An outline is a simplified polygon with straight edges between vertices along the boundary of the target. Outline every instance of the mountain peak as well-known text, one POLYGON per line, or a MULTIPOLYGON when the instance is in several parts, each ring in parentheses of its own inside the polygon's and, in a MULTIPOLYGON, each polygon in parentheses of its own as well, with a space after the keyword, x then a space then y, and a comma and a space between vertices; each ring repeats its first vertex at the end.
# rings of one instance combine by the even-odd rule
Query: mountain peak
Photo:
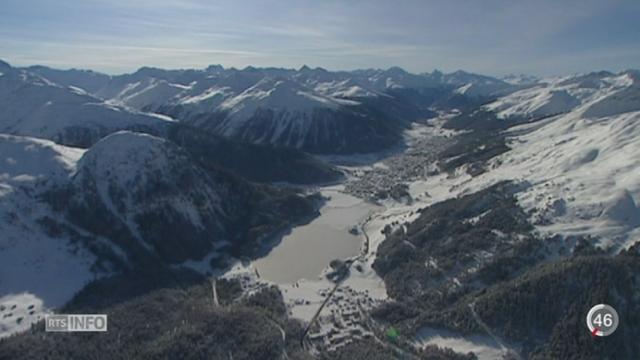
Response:
POLYGON ((386 72, 387 73, 391 75, 401 75, 408 74, 405 70, 397 66, 394 66, 387 69, 386 72))
POLYGON ((125 130, 121 130, 113 133, 105 137, 96 143, 89 151, 96 151, 103 147, 115 149, 126 151, 129 149, 146 148, 150 148, 159 144, 166 142, 166 140, 144 133, 125 130))
POLYGON ((243 72, 258 72, 261 70, 253 66, 249 65, 242 69, 243 72))
POLYGON ((223 66, 219 64, 211 64, 204 70, 207 72, 213 73, 217 73, 221 72, 225 70, 223 66))
POLYGON ((0 60, 0 71, 5 71, 11 68, 10 64, 6 62, 1 59, 0 60))

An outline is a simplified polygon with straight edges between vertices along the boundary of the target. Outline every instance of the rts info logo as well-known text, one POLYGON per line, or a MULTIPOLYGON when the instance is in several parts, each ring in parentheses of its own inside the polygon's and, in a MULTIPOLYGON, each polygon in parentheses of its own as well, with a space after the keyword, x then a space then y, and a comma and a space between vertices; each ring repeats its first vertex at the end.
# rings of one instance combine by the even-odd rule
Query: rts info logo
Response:
POLYGON ((48 332, 107 332, 107 315, 103 314, 57 314, 55 315, 50 315, 45 318, 45 330, 48 332))

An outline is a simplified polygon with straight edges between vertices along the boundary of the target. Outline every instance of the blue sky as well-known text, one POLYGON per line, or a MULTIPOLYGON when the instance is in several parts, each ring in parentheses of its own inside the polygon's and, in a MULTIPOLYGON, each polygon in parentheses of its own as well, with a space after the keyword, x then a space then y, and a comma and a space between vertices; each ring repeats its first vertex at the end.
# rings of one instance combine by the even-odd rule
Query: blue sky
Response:
POLYGON ((324 67, 331 70, 399 66, 414 72, 431 71, 436 68, 446 71, 461 69, 488 74, 526 73, 540 75, 551 75, 604 69, 617 70, 640 67, 640 0, 352 0, 279 0, 237 0, 229 1, 195 0, 77 0, 3 0, 0 11, 0 58, 16 65, 42 64, 60 68, 87 68, 112 73, 130 72, 143 65, 170 68, 201 68, 211 64, 221 64, 227 67, 262 66, 298 67, 304 64, 324 67))

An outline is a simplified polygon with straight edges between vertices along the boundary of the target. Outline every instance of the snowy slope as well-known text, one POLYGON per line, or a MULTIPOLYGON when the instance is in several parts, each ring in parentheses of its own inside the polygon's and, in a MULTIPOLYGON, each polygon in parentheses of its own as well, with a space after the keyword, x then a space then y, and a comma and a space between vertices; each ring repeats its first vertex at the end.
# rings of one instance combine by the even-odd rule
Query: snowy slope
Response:
POLYGON ((55 182, 63 180, 69 173, 75 169, 75 163, 85 150, 67 147, 58 145, 50 141, 40 139, 0 134, 0 144, 2 151, 3 158, 0 162, 0 173, 5 184, 19 184, 21 178, 28 176, 36 180, 41 180, 51 182, 55 182))
POLYGON ((82 287, 96 276, 92 270, 95 256, 72 242, 71 238, 63 233, 48 233, 42 220, 58 218, 57 214, 39 199, 43 194, 54 186, 66 182, 83 150, 60 146, 45 140, 0 134, 0 220, 0 273, 0 338, 16 331, 28 329, 31 323, 51 309, 62 305, 82 287))
POLYGON ((77 88, 65 88, 26 71, 13 69, 0 77, 0 132, 44 138, 63 144, 87 147, 105 135, 121 129, 135 129, 157 133, 162 133, 170 122, 167 117, 132 112, 120 107, 109 105, 77 88))
POLYGON ((636 71, 627 71, 613 77, 607 79, 611 84, 610 89, 605 92, 585 109, 583 113, 585 117, 602 117, 630 111, 636 111, 640 110, 640 72, 636 71))
POLYGON ((227 234, 224 219, 230 215, 222 203, 223 199, 231 200, 230 185, 212 177, 194 164, 186 152, 166 140, 146 134, 123 131, 108 135, 89 149, 79 161, 73 179, 71 211, 81 209, 92 215, 75 220, 78 224, 92 231, 96 231, 93 221, 100 218, 105 222, 112 224, 111 229, 121 229, 125 235, 118 236, 115 232, 104 234, 120 245, 134 251, 145 249, 158 254, 165 260, 182 260, 207 254, 215 241, 219 241, 227 234))
POLYGON ((367 115, 358 101, 326 96, 286 79, 265 78, 243 92, 222 102, 218 108, 218 120, 207 119, 203 122, 196 122, 196 125, 207 127, 215 132, 234 139, 262 144, 270 144, 301 149, 312 152, 326 153, 355 152, 360 151, 365 152, 389 146, 399 139, 393 128, 393 124, 381 116, 367 115))
POLYGON ((518 86, 514 85, 493 77, 470 73, 463 71, 457 71, 452 73, 442 75, 441 81, 446 84, 448 84, 456 87, 455 93, 462 94, 472 97, 494 97, 508 94, 518 89, 518 86))
POLYGON ((359 104, 353 101, 335 99, 317 94, 289 80, 265 78, 250 88, 238 95, 223 102, 220 106, 220 110, 228 113, 228 120, 222 125, 223 133, 232 135, 235 129, 241 126, 261 108, 272 109, 280 114, 284 127, 288 126, 288 122, 299 120, 308 116, 316 109, 340 110, 341 106, 359 104))
POLYGON ((517 91, 501 98, 485 106, 484 109, 496 113, 498 118, 515 120, 534 119, 569 112, 583 105, 588 105, 592 107, 588 112, 587 116, 600 116, 611 115, 625 111, 638 110, 638 88, 637 73, 631 71, 618 74, 613 74, 606 72, 600 72, 581 75, 556 78, 543 81, 532 87, 517 91))
POLYGON ((257 71, 251 71, 231 69, 224 71, 217 71, 213 74, 209 74, 193 82, 172 100, 164 104, 164 108, 172 109, 173 113, 177 117, 182 119, 187 118, 201 114, 210 114, 220 111, 219 107, 224 101, 241 93, 251 87, 264 78, 264 74, 257 71))
POLYGON ((374 90, 383 91, 390 89, 412 88, 416 89, 433 87, 439 85, 439 79, 435 79, 427 75, 409 73, 398 67, 392 67, 388 69, 379 69, 357 70, 352 73, 357 76, 360 81, 366 81, 374 90))
POLYGON ((499 78, 503 81, 513 85, 533 85, 540 82, 540 78, 536 76, 524 74, 510 74, 499 78))
POLYGON ((356 99, 361 98, 373 98, 381 96, 389 96, 389 95, 368 88, 360 82, 350 78, 345 80, 339 80, 316 83, 314 89, 317 92, 324 95, 336 98, 356 99))
POLYGON ((636 199, 640 200, 640 121, 640 112, 631 112, 600 118, 585 118, 576 112, 551 121, 540 128, 516 138, 517 143, 510 152, 505 155, 503 167, 497 170, 496 176, 512 175, 522 177, 533 185, 520 196, 521 203, 535 212, 534 219, 542 227, 554 232, 597 235, 602 237, 607 245, 625 246, 630 244, 640 232, 640 210, 636 205, 636 199))
POLYGON ((580 104, 579 100, 570 94, 567 90, 563 89, 550 88, 546 86, 541 86, 530 89, 519 91, 486 106, 487 110, 497 112, 499 118, 537 118, 566 112, 580 104))
MULTIPOLYGON (((511 150, 490 161, 489 171, 473 178, 465 174, 460 175, 453 180, 438 179, 460 191, 468 192, 480 189, 501 180, 514 180, 522 184, 523 188, 517 195, 521 204, 531 213, 533 222, 543 231, 554 233, 598 236, 604 245, 610 245, 617 248, 629 246, 640 234, 640 175, 640 117, 640 99, 636 96, 637 82, 632 71, 616 75, 592 76, 557 80, 546 87, 553 87, 573 98, 579 104, 562 109, 567 113, 511 128, 507 133, 511 150)), ((505 111, 522 109, 531 104, 531 98, 522 95, 537 91, 532 89, 510 95, 497 101, 506 104, 505 98, 514 104, 505 111), (516 99, 522 99, 523 103, 515 103, 516 99)), ((546 88, 539 88, 538 95, 548 93, 546 88)))
POLYGON ((115 244, 125 253, 126 267, 149 266, 156 264, 178 263, 188 260, 200 260, 217 246, 228 243, 237 248, 244 246, 256 246, 260 240, 288 222, 313 212, 312 201, 283 190, 279 191, 256 186, 219 168, 202 163, 173 142, 147 134, 125 131, 120 131, 103 138, 83 154, 68 186, 58 188, 50 195, 56 208, 71 223, 89 233, 109 239, 110 243, 115 244))
POLYGON ((66 87, 72 86, 80 88, 89 93, 93 93, 106 85, 111 77, 108 75, 88 70, 71 69, 67 70, 61 70, 50 68, 49 67, 36 65, 37 66, 30 66, 24 70, 37 74, 59 85, 66 87))
POLYGON ((171 83, 162 79, 148 78, 138 82, 130 84, 121 91, 108 100, 110 103, 119 104, 131 107, 138 110, 149 109, 154 109, 169 101, 174 97, 190 87, 183 85, 171 83))
MULTIPOLYGON (((390 96, 376 90, 368 77, 345 72, 329 72, 323 69, 302 68, 298 71, 289 69, 248 67, 241 70, 217 67, 207 71, 192 71, 188 80, 194 80, 186 84, 180 72, 155 69, 143 69, 133 74, 114 77, 97 95, 111 103, 148 111, 158 112, 231 138, 254 143, 291 147, 316 152, 337 152, 370 151, 389 146, 399 139, 399 135, 393 128, 398 125, 384 124, 384 110, 393 108, 393 121, 401 115, 411 114, 413 119, 418 111, 410 109, 414 104, 402 105, 405 99, 395 100, 390 96), (367 107, 364 112, 354 113, 354 106, 367 107), (360 133, 361 139, 354 139, 356 131, 360 133), (367 99, 367 106, 362 106, 361 99, 367 99), (388 106, 389 100, 397 103, 388 106)), ((424 77, 410 74, 396 68, 389 78, 400 82, 410 79, 424 81, 424 77)))

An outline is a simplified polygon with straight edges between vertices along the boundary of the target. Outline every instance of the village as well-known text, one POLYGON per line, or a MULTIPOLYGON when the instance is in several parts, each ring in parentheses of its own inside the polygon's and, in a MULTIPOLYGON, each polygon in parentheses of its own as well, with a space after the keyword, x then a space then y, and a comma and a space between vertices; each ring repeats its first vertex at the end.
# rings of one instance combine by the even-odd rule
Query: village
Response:
POLYGON ((308 335, 308 338, 311 344, 318 349, 333 351, 355 340, 371 338, 374 334, 369 328, 367 324, 368 311, 377 305, 380 300, 376 300, 370 297, 367 290, 362 291, 358 291, 346 286, 338 288, 321 313, 308 335))
POLYGON ((360 198, 375 202, 380 202, 388 199, 404 203, 411 203, 411 198, 407 191, 407 183, 420 179, 422 180, 439 172, 437 164, 438 154, 446 147, 448 138, 451 136, 451 132, 443 129, 417 125, 411 130, 407 132, 406 139, 409 148, 372 165, 352 167, 348 166, 341 167, 342 170, 348 173, 348 180, 345 185, 345 192, 360 198))

